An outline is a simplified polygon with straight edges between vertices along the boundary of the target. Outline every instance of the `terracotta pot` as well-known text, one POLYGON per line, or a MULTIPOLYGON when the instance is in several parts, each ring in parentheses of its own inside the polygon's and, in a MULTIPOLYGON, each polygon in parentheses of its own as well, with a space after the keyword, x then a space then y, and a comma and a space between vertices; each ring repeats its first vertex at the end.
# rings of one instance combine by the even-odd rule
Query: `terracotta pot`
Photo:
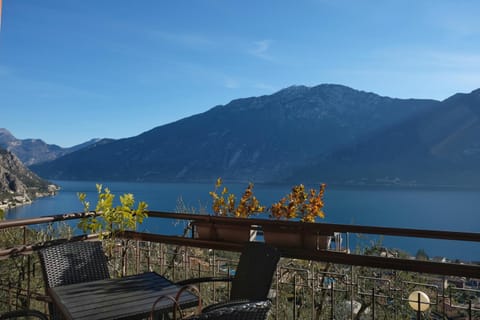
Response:
POLYGON ((292 248, 302 248, 314 250, 327 250, 330 244, 330 236, 326 235, 320 235, 316 233, 307 232, 300 227, 273 226, 269 226, 263 228, 265 242, 277 247, 292 248))
POLYGON ((194 221, 193 224, 195 228, 195 237, 203 240, 222 241, 240 243, 251 241, 254 241, 256 236, 257 232, 256 230, 251 230, 251 226, 247 225, 240 225, 228 224, 216 223, 200 221, 194 221))
POLYGON ((242 243, 255 240, 256 234, 256 230, 251 230, 251 225, 244 225, 222 224, 215 224, 216 231, 217 235, 217 240, 220 241, 233 242, 238 243, 242 243))
POLYGON ((199 221, 194 221, 192 224, 194 227, 195 232, 194 237, 199 239, 206 240, 216 240, 217 238, 216 231, 213 223, 209 222, 199 221))

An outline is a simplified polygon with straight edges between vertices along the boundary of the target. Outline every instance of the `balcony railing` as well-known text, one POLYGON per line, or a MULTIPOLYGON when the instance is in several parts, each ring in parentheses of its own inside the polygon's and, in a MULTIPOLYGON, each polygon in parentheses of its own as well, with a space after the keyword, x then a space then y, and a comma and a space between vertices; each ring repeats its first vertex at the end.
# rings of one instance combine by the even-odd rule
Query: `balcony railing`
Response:
MULTIPOLYGON (((408 319, 420 316, 427 319, 443 319, 456 316, 468 319, 480 319, 480 264, 448 263, 413 259, 409 257, 387 253, 385 249, 374 245, 364 249, 361 253, 350 253, 337 243, 334 248, 327 250, 315 250, 280 248, 282 255, 271 290, 274 307, 271 319, 408 319), (416 290, 425 292, 431 300, 428 311, 418 315, 409 305, 409 295, 416 290)), ((195 239, 191 229, 184 235, 169 235, 131 231, 116 234, 115 248, 109 254, 112 274, 119 276, 147 271, 155 271, 173 280, 210 275, 225 275, 233 273, 242 243, 195 239)), ((0 311, 23 307, 33 307, 47 312, 45 291, 36 253, 45 241, 81 241, 95 238, 95 235, 73 235, 68 223, 95 212, 85 213, 75 213, 37 218, 0 221, 0 311)), ((480 233, 451 232, 318 223, 314 224, 302 224, 303 228, 323 234, 340 234, 347 235, 364 234, 384 236, 427 238, 436 240, 467 241, 480 245, 480 233)), ((164 222, 201 220, 209 222, 251 226, 261 232, 264 227, 275 228, 298 226, 298 222, 232 218, 161 212, 149 212, 149 219, 164 219, 164 222)), ((228 283, 202 287, 202 298, 208 302, 224 299, 228 289, 228 283)))

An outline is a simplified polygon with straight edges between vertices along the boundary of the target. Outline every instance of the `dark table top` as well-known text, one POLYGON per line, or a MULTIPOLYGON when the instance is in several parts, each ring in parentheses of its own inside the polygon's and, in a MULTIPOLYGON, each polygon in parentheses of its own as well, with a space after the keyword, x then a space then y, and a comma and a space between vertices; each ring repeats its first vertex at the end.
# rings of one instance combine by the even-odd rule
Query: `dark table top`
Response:
MULTIPOLYGON (((154 272, 150 272, 142 274, 113 279, 109 279, 49 288, 49 292, 55 304, 68 319, 86 319, 90 320, 109 319, 140 319, 148 316, 154 303, 160 296, 165 295, 175 296, 181 287, 154 272)), ((181 308, 196 306, 198 302, 198 297, 188 291, 184 291, 178 300, 181 308)), ((172 310, 173 302, 169 299, 162 299, 157 304, 156 310, 167 312, 172 310)))

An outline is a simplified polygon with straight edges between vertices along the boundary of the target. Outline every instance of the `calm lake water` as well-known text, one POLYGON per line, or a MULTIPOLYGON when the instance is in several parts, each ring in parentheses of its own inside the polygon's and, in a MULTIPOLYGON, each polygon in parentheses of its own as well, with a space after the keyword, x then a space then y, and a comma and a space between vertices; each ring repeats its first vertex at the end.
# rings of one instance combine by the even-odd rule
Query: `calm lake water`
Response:
MULTIPOLYGON (((450 190, 364 189, 338 189, 326 187, 325 206, 326 218, 321 221, 334 223, 392 227, 455 231, 480 232, 480 225, 478 201, 480 197, 480 191, 450 190)), ((211 201, 208 192, 213 190, 213 184, 171 183, 136 183, 108 182, 103 185, 109 187, 114 194, 133 193, 137 201, 147 201, 150 210, 174 212, 180 197, 188 207, 193 207, 197 210, 203 206, 209 213, 211 201)), ((7 211, 7 219, 24 218, 83 211, 83 208, 77 198, 77 192, 86 192, 88 201, 96 204, 96 193, 95 182, 81 181, 54 181, 62 188, 57 196, 40 199, 29 205, 7 211)), ((414 254, 420 248, 425 250, 429 256, 446 256, 452 259, 460 259, 470 261, 480 261, 480 244, 464 242, 391 237, 386 237, 381 239, 386 247, 400 248, 414 254)), ((291 186, 256 184, 253 192, 263 205, 269 205, 290 191, 291 186)), ((149 219, 141 226, 141 230, 171 234, 179 233, 181 227, 163 219, 149 219)), ((350 235, 351 250, 355 244, 366 244, 379 238, 372 237, 359 239, 354 235, 350 235)), ((239 196, 247 185, 227 184, 229 190, 239 196)))

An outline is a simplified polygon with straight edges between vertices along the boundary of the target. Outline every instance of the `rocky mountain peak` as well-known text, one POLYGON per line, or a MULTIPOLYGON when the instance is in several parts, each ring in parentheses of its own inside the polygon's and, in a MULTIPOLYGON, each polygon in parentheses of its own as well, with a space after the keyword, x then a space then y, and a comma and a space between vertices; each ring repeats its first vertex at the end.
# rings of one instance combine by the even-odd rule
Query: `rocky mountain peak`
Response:
POLYGON ((7 142, 16 140, 14 136, 6 129, 4 128, 0 128, 0 141, 3 141, 7 142))

